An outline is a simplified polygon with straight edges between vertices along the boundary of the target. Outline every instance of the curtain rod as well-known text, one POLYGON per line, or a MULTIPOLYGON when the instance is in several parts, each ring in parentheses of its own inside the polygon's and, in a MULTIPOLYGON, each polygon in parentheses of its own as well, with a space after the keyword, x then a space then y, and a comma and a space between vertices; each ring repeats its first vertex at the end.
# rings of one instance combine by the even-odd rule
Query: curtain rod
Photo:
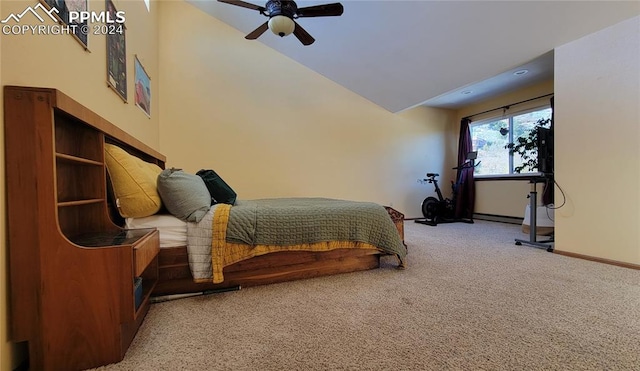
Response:
POLYGON ((548 94, 529 99, 503 106, 488 110, 470 115, 467 116, 462 119, 470 119, 471 117, 483 114, 502 109, 508 109, 512 106, 517 105, 531 101, 554 95, 555 94, 552 93, 548 94))

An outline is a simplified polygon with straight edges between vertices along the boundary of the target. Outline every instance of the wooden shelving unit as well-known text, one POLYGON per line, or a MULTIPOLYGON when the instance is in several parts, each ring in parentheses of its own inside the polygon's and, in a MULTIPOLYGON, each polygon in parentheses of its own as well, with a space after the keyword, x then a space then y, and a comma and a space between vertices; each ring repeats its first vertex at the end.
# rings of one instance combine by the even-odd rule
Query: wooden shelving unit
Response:
POLYGON ((109 141, 163 166, 164 157, 57 90, 21 87, 5 87, 4 94, 8 238, 11 302, 11 339, 17 342, 28 341, 30 370, 81 370, 120 361, 123 357, 149 308, 149 297, 158 280, 159 233, 155 229, 139 230, 124 230, 113 223, 109 217, 104 154, 104 142, 109 141), (142 277, 142 301, 136 308, 134 294, 134 280, 142 277))

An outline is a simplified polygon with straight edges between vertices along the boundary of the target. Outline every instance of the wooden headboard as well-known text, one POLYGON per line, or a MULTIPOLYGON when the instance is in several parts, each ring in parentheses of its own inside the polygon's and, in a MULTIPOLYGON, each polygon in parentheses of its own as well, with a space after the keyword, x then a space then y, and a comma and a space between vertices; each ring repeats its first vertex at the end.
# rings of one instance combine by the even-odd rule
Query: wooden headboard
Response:
POLYGON ((150 294, 157 281, 158 231, 150 230, 124 242, 110 237, 123 232, 109 217, 107 202, 107 180, 104 151, 104 142, 114 143, 136 156, 164 167, 164 156, 56 89, 6 86, 4 90, 4 113, 6 164, 8 245, 11 289, 11 340, 29 342, 30 368, 35 369, 85 369, 121 360, 147 311, 150 294), (135 303, 134 285, 135 277, 142 277, 143 303, 135 303), (100 245, 82 244, 78 236, 104 237, 100 245))
MULTIPOLYGON (((42 88, 7 86, 5 90, 5 123, 38 118, 33 116, 41 106, 47 115, 53 114, 53 126, 47 130, 53 130, 54 147, 49 150, 55 154, 57 169, 57 202, 79 201, 89 199, 106 201, 107 209, 102 205, 95 205, 96 209, 107 210, 111 218, 116 224, 121 225, 117 211, 109 196, 104 160, 104 142, 116 144, 135 156, 164 168, 166 157, 88 109, 58 90, 42 88), (93 160, 95 168, 85 166, 81 172, 76 171, 78 163, 90 164, 93 160)), ((24 158, 24 151, 34 147, 22 143, 32 137, 34 133, 28 131, 36 128, 23 127, 19 128, 8 127, 6 131, 7 155, 16 158, 24 158), (15 138, 8 137, 15 134, 15 138)), ((80 230, 86 231, 88 226, 82 222, 84 218, 79 218, 72 205, 67 205, 59 215, 60 228, 65 232, 74 233, 80 230)), ((10 167, 19 163, 7 161, 7 174, 16 173, 10 167)), ((35 173, 31 175, 40 178, 39 174, 35 173)), ((82 210, 85 216, 87 210, 82 210)))

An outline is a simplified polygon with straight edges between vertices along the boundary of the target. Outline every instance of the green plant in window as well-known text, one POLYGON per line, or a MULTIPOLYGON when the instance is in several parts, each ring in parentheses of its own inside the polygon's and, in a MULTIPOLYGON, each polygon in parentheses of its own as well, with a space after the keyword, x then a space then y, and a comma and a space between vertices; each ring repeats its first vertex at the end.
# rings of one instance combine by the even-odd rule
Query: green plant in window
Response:
POLYGON ((518 166, 514 167, 514 172, 516 173, 537 171, 538 167, 538 159, 537 155, 538 151, 537 145, 538 141, 538 127, 543 127, 547 128, 550 127, 551 118, 543 119, 536 120, 535 126, 525 135, 517 137, 514 142, 508 143, 504 148, 508 149, 511 155, 519 155, 522 161, 522 163, 518 166))

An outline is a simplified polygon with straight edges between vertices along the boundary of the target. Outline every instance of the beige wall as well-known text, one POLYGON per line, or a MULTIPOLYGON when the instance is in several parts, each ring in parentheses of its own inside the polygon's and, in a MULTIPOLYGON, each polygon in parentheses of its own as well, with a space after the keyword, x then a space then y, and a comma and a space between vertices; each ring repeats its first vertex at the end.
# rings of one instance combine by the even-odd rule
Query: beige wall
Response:
MULTIPOLYGON (((0 85, 19 85, 57 88, 152 147, 159 148, 159 111, 157 101, 159 94, 158 38, 157 33, 158 23, 156 3, 152 2, 151 12, 147 11, 143 1, 114 1, 116 8, 125 11, 126 27, 128 105, 106 85, 106 38, 102 35, 89 35, 89 51, 85 51, 78 41, 69 35, 0 35, 0 85), (137 53, 152 79, 152 114, 150 119, 134 104, 134 57, 137 53)), ((1 370, 10 370, 22 360, 21 349, 8 341, 7 294, 7 271, 6 226, 3 218, 0 228, 0 262, 2 268, 0 291, 0 302, 1 370)), ((11 13, 20 13, 29 6, 35 5, 37 1, 27 0, 3 1, 1 3, 0 14, 3 19, 11 13)), ((4 140, 0 140, 0 212, 5 215, 5 205, 4 140)), ((104 0, 89 2, 89 10, 102 11, 105 6, 104 0)), ((23 18, 22 23, 38 24, 37 19, 23 18)), ((4 136, 3 122, 0 137, 4 136)))
MULTIPOLYGON (((88 52, 71 35, 2 35, 2 85, 19 85, 57 88, 152 147, 157 148, 159 142, 158 119, 158 104, 152 104, 151 120, 134 103, 134 56, 138 55, 152 79, 152 97, 158 97, 158 84, 156 80, 159 74, 157 59, 158 40, 157 35, 157 12, 148 13, 143 1, 116 1, 114 3, 117 9, 125 12, 126 21, 127 76, 128 100, 127 104, 106 85, 106 38, 102 35, 89 35, 88 52)), ((3 14, 21 12, 27 7, 35 4, 32 0, 16 0, 3 3, 3 14)), ((101 0, 91 0, 88 8, 93 11, 103 11, 106 3, 101 0)), ((23 18, 22 23, 27 22, 30 18, 23 18)), ((34 18, 32 22, 39 22, 34 18)))
POLYGON ((442 155, 447 151, 446 133, 454 119, 452 112, 439 109, 418 108, 399 114, 393 114, 256 41, 246 41, 242 33, 183 2, 161 2, 161 73, 160 149, 168 158, 168 165, 194 172, 202 168, 213 168, 233 187, 241 198, 317 196, 371 201, 393 206, 409 217, 420 217, 420 202, 432 190, 416 181, 429 171, 442 172, 445 162, 442 155))
POLYGON ((567 198, 566 206, 556 211, 556 249, 591 256, 640 265, 640 167, 637 162, 640 157, 640 51, 640 17, 636 17, 557 48, 555 52, 555 101, 556 105, 555 156, 556 180, 564 190, 567 198))
MULTIPOLYGON (((529 204, 528 196, 531 186, 527 181, 510 181, 500 180, 488 181, 476 181, 476 195, 475 212, 486 214, 524 218, 525 207, 529 204)), ((553 93, 553 80, 549 80, 479 103, 462 108, 457 113, 457 123, 464 117, 514 103, 553 93)), ((514 113, 541 106, 549 103, 549 97, 513 106, 507 113, 514 113)), ((496 111, 479 116, 474 116, 473 120, 479 120, 501 113, 501 111, 496 111)), ((538 184, 538 200, 540 200, 543 188, 538 184)))

